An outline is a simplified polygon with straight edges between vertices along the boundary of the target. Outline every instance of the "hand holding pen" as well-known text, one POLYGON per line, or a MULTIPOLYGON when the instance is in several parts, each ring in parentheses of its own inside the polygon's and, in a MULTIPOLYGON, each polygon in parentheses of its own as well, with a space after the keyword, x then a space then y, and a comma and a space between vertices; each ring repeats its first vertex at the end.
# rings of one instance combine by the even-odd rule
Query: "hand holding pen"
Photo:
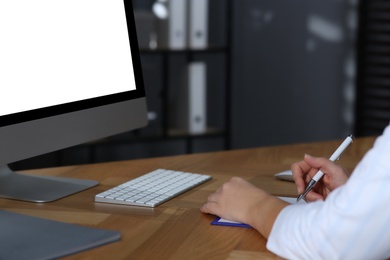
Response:
MULTIPOLYGON (((329 161, 333 161, 337 160, 345 149, 351 144, 353 140, 353 136, 351 135, 350 134, 336 150, 329 159, 329 161)), ((318 181, 322 178, 324 174, 322 171, 318 171, 312 178, 305 190, 298 198, 297 201, 298 201, 302 199, 311 191, 318 181)), ((297 165, 300 163, 297 163, 296 167, 302 168, 302 165, 297 165)), ((310 167, 306 164, 305 162, 306 167, 310 167)))

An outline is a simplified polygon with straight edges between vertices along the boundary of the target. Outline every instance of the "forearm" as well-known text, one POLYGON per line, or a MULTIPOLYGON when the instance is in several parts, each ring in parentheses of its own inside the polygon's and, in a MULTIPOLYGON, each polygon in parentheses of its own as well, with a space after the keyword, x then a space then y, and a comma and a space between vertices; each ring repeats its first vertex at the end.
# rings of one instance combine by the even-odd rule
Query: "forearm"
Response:
POLYGON ((274 223, 276 219, 279 214, 285 207, 290 204, 281 200, 274 196, 270 195, 267 195, 260 199, 258 204, 256 207, 252 207, 250 214, 248 214, 248 223, 267 239, 271 232, 274 223))

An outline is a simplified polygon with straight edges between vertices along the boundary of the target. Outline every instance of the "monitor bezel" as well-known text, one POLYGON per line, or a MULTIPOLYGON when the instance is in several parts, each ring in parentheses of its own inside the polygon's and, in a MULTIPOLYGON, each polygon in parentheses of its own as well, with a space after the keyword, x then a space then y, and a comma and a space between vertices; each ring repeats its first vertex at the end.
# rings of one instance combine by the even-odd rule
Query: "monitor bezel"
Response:
MULTIPOLYGON (((145 90, 144 86, 138 42, 135 25, 134 20, 134 14, 131 0, 123 0, 126 16, 129 41, 129 47, 131 52, 135 85, 136 89, 114 94, 103 96, 62 104, 26 111, 0 116, 0 127, 36 120, 59 115, 97 107, 145 97, 145 90)), ((37 95, 44 95, 44 93, 37 93, 37 95)))

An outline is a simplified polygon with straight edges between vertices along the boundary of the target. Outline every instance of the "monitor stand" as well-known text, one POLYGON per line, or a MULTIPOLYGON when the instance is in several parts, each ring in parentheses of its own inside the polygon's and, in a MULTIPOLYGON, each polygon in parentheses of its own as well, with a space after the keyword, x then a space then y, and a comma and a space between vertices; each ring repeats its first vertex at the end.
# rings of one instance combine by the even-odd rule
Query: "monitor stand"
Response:
POLYGON ((0 198, 3 198, 19 200, 31 202, 51 202, 70 195, 92 187, 98 185, 97 181, 68 178, 30 175, 13 172, 8 166, 4 166, 0 168, 0 198))

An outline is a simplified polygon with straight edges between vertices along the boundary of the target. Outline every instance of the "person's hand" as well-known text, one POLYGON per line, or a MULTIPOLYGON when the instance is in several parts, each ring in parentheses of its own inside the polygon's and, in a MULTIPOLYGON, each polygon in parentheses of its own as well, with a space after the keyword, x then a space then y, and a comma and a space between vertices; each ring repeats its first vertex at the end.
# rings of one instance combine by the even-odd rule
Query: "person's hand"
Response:
POLYGON ((209 196, 206 202, 200 209, 203 213, 213 214, 226 219, 248 224, 258 230, 263 236, 268 237, 274 221, 279 213, 288 203, 285 202, 256 187, 243 179, 238 177, 233 177, 230 181, 225 183, 216 191, 209 196))
POLYGON ((201 208, 201 212, 206 213, 213 214, 223 218, 244 223, 248 223, 247 219, 252 208, 256 206, 262 199, 266 194, 265 192, 257 188, 250 183, 241 178, 237 177, 233 177, 230 181, 225 183, 216 191, 209 196, 207 202, 201 208))
POLYGON ((306 187, 314 175, 320 170, 325 174, 316 184, 313 188, 306 196, 306 201, 325 200, 329 193, 346 182, 350 174, 343 168, 326 158, 313 157, 309 155, 305 155, 304 160, 296 163, 292 164, 291 168, 293 175, 294 180, 296 184, 299 195, 303 193, 306 187))

